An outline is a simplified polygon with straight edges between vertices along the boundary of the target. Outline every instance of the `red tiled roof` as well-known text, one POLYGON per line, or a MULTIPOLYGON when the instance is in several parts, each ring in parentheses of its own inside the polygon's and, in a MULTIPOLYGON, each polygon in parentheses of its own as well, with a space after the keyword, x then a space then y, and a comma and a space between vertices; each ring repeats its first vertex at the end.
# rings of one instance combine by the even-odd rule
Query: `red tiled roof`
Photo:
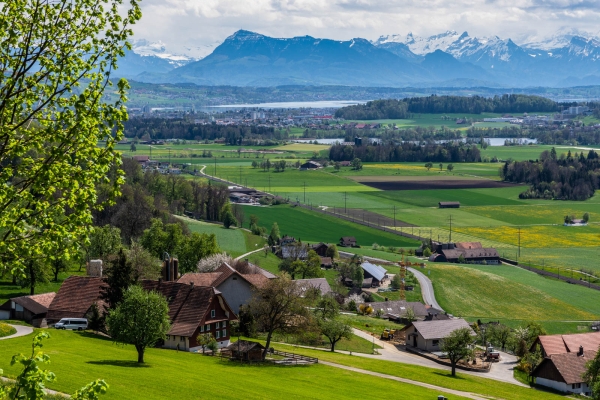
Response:
POLYGON ((206 272, 204 273, 187 273, 180 277, 176 282, 187 284, 193 283, 198 286, 213 286, 213 284, 222 273, 220 272, 206 272))
POLYGON ((455 243, 456 248, 461 249, 481 249, 483 248, 481 243, 479 242, 459 242, 455 243))
POLYGON ((539 336, 538 338, 542 347, 547 356, 555 354, 560 354, 569 352, 565 345, 561 335, 546 335, 544 336, 539 336))
POLYGON ((177 282, 188 284, 193 282, 195 285, 202 286, 207 286, 218 287, 230 277, 233 275, 239 276, 255 287, 261 287, 270 279, 259 270, 257 274, 241 274, 226 263, 223 263, 220 267, 213 272, 205 273, 187 273, 180 277, 177 282))
POLYGON ((571 352, 578 352, 581 345, 586 350, 590 350, 597 351, 600 347, 600 332, 591 332, 587 333, 558 335, 547 335, 539 336, 538 339, 544 350, 547 356, 571 352))

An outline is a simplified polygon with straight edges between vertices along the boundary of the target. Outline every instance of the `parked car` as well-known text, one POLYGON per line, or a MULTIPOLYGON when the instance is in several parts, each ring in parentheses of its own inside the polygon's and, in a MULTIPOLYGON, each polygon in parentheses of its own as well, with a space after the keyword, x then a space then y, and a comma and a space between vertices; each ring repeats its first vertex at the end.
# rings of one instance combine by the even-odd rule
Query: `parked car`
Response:
POLYGON ((81 331, 87 329, 88 325, 87 319, 83 318, 63 318, 58 322, 54 325, 55 329, 64 329, 62 330, 68 329, 81 331))

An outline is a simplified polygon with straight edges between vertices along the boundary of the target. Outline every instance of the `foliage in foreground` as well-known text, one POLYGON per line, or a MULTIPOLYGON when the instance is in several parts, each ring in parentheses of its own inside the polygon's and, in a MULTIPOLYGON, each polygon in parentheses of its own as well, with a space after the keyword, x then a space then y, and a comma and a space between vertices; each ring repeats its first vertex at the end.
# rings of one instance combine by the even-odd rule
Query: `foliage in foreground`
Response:
MULTIPOLYGON (((49 334, 44 332, 37 335, 33 339, 31 355, 28 357, 22 354, 14 355, 11 361, 11 365, 20 364, 23 366, 23 370, 17 377, 14 384, 0 386, 0 400, 40 400, 45 398, 45 384, 52 382, 56 379, 55 374, 50 371, 41 368, 42 364, 49 363, 50 357, 46 354, 39 350, 43 347, 42 340, 50 338, 49 334)), ((97 400, 100 394, 104 394, 108 389, 108 384, 103 380, 99 379, 74 392, 76 393, 70 397, 74 400, 97 400)))

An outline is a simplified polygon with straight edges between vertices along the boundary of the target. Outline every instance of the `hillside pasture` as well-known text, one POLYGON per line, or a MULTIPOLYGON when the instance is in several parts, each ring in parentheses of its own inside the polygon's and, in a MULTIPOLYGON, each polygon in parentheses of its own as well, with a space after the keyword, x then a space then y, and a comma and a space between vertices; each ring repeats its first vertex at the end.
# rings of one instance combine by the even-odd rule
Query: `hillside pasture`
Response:
POLYGON ((513 188, 491 189, 456 189, 434 190, 412 190, 371 192, 370 195, 395 201, 419 207, 438 207, 438 203, 442 201, 459 201, 462 207, 468 206, 507 205, 516 205, 523 204, 523 201, 515 200, 514 197, 524 189, 521 187, 511 187, 513 188))
POLYGON ((249 216, 253 214, 259 218, 259 225, 266 227, 269 232, 273 223, 277 222, 282 236, 287 234, 295 237, 305 242, 315 242, 338 243, 341 236, 355 236, 359 245, 369 246, 375 243, 386 246, 409 247, 418 247, 418 242, 403 237, 339 219, 331 216, 288 205, 280 205, 278 206, 262 207, 244 206, 244 213, 249 216))
MULTIPOLYGON (((46 387, 66 393, 73 393, 79 388, 96 379, 104 379, 109 385, 109 389, 102 399, 158 400, 167 398, 184 400, 202 398, 239 399, 242 392, 245 399, 283 398, 346 399, 348 395, 368 398, 373 396, 384 397, 391 391, 402 393, 403 398, 410 399, 437 398, 437 391, 416 386, 373 377, 319 364, 308 366, 247 365, 186 352, 150 348, 146 350, 146 363, 140 365, 135 361, 137 356, 133 346, 119 346, 114 344, 111 339, 84 332, 60 331, 52 330, 50 339, 45 341, 43 350, 51 357, 51 364, 46 367, 56 374, 57 380, 46 387), (225 384, 215 376, 235 377, 235 385, 225 384)), ((16 366, 10 366, 10 359, 16 353, 27 353, 31 351, 32 335, 9 340, 11 345, 0 346, 0 366, 4 371, 5 376, 13 377, 21 370, 16 366)), ((285 351, 291 351, 288 346, 274 345, 285 351)), ((302 354, 297 348, 294 352, 302 354)))
POLYGON ((185 217, 176 217, 185 222, 189 229, 193 232, 209 234, 215 234, 220 249, 235 257, 245 253, 247 251, 246 240, 242 231, 242 230, 233 228, 227 229, 221 225, 204 222, 185 217))

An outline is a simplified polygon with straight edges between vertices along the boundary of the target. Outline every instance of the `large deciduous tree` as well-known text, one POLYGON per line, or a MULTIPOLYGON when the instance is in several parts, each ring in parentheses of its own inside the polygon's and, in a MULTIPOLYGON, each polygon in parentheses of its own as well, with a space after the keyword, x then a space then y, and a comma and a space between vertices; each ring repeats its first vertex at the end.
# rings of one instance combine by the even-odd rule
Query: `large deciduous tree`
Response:
POLYGON ((163 295, 153 291, 146 291, 138 286, 132 286, 127 290, 122 301, 108 316, 106 320, 109 335, 118 343, 135 345, 138 355, 138 363, 144 363, 144 353, 146 348, 155 345, 158 340, 165 338, 170 329, 170 324, 168 316, 168 304, 163 295))
MULTIPOLYGON (((131 0, 128 11, 121 8, 122 0, 12 0, 0 3, 0 155, 0 253, 7 255, 13 272, 24 268, 28 260, 42 258, 60 251, 58 244, 64 239, 73 239, 86 234, 86 227, 92 224, 91 206, 102 207, 97 200, 97 188, 101 182, 111 182, 107 202, 115 197, 123 180, 119 169, 120 155, 114 146, 123 136, 123 121, 127 120, 126 101, 127 82, 120 79, 110 98, 104 95, 107 87, 111 86, 110 72, 117 67, 117 58, 124 55, 124 47, 129 47, 126 41, 133 34, 130 28, 142 15, 136 0, 131 0)), ((66 256, 77 251, 72 246, 62 249, 66 256)))
POLYGON ((590 389, 594 400, 600 400, 600 350, 598 350, 596 356, 586 364, 586 371, 582 377, 590 389))
POLYGON ((265 349, 263 353, 263 359, 265 358, 271 342, 272 337, 275 332, 280 332, 284 333, 298 331, 308 324, 310 320, 310 316, 307 307, 306 309, 307 301, 303 298, 301 287, 295 284, 286 274, 281 274, 278 279, 271 279, 263 286, 255 291, 248 305, 248 309, 254 316, 259 328, 267 334, 265 349))
POLYGON ((456 364, 461 360, 469 356, 471 353, 470 345, 474 343, 475 339, 472 335, 472 330, 466 327, 455 330, 447 337, 443 339, 441 346, 441 350, 446 353, 451 363, 451 369, 452 376, 456 376, 456 364))

